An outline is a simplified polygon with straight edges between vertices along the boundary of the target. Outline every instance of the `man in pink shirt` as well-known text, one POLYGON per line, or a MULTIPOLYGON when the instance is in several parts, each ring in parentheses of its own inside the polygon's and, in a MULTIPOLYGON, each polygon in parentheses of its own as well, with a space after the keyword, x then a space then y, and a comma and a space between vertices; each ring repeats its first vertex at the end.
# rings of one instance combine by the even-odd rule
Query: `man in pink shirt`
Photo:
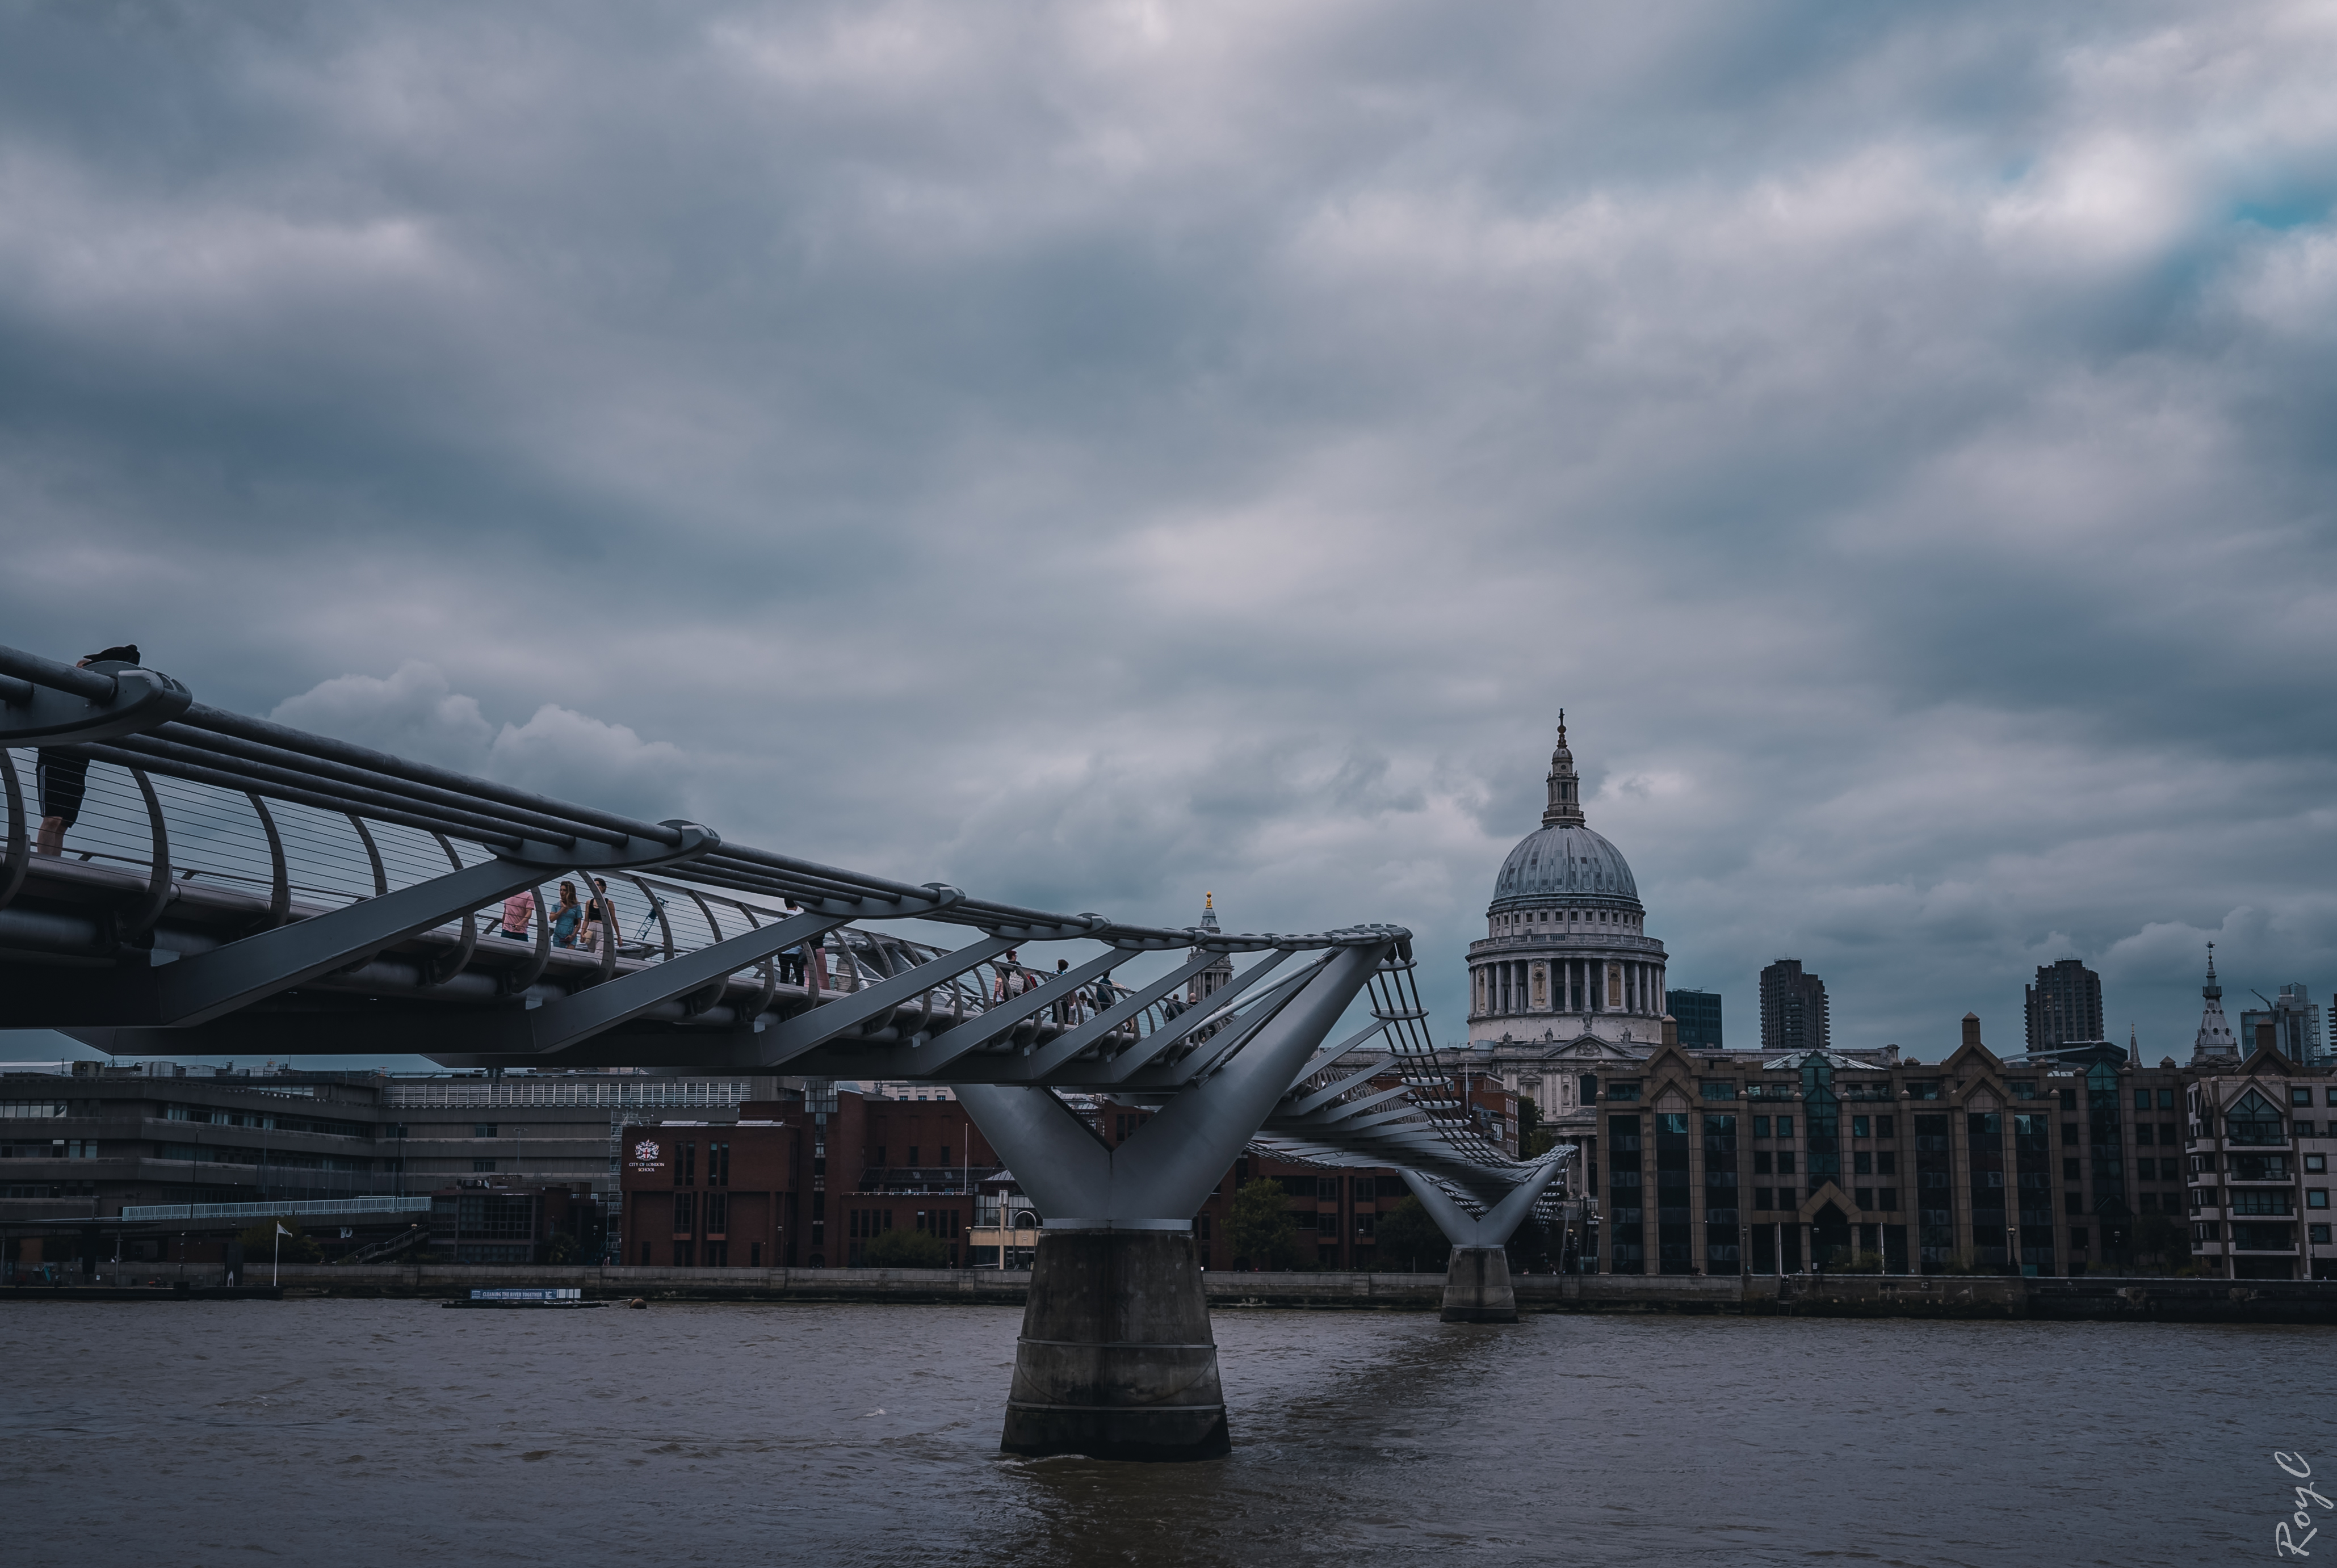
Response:
POLYGON ((534 895, 531 890, 524 890, 504 901, 502 921, 504 937, 515 940, 525 940, 533 912, 534 895))

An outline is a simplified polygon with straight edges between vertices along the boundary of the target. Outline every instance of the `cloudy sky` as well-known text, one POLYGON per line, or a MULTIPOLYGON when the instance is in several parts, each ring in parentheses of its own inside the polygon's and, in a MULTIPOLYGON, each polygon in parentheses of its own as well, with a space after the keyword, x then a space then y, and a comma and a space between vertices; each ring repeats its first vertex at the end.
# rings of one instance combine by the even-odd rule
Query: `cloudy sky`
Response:
POLYGON ((132 639, 204 698, 800 853, 1061 908, 1184 924, 1208 891, 1249 930, 1392 920, 1420 932, 1440 1038, 1462 1035, 1462 957, 1507 847, 1536 824, 1553 719, 1567 707, 1592 823, 1628 855, 1677 982, 1724 991, 1732 1043, 1754 1043, 1758 967, 1791 953, 1828 980, 1839 1041, 1942 1051, 1968 1008, 2008 1047, 2034 965, 2081 955, 2151 1057, 2187 1050, 2209 939, 2235 996, 2296 979, 2337 991, 2336 645, 2337 5, 2299 3, 1892 5, 1281 3, 700 5, 7 4, 0 5, 0 637, 54 655, 132 639))

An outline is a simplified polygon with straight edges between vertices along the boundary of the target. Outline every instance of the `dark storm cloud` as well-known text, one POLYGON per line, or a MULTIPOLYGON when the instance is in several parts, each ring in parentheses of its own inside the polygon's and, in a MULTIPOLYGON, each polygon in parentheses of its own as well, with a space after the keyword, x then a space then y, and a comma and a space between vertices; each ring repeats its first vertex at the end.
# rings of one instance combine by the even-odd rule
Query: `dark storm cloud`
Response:
POLYGON ((8 518, 7 640, 63 653, 132 637, 209 699, 809 854, 1051 905, 1183 922, 1208 889, 1243 928, 1399 920, 1421 931, 1442 1036, 1460 1033, 1460 961, 1502 852, 1536 822, 1551 719, 1569 706, 1597 825, 1631 857, 1677 980, 1721 989, 1748 1044, 1754 970, 1788 950, 1827 976, 1844 1037, 1939 1049, 1967 1007, 2009 1045, 2027 968, 2073 951, 2094 960, 2152 1057, 2186 1046, 2202 940, 2218 939, 2235 987, 2333 986, 2331 465, 2336 27, 2306 5, 2019 7, 1237 5, 343 8, 0 7, 0 515, 8 518))

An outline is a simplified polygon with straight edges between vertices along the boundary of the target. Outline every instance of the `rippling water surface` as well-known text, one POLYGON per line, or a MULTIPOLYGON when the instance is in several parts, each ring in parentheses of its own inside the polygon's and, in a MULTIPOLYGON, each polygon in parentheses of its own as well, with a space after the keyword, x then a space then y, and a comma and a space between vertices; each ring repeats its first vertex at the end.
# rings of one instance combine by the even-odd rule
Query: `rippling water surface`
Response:
POLYGON ((1225 1462, 1163 1466, 1004 1459, 995 1450, 1020 1311, 988 1308, 693 1305, 576 1312, 449 1311, 427 1301, 0 1305, 0 1520, 8 1561, 28 1563, 762 1563, 1247 1564, 1481 1563, 1761 1564, 1792 1563, 2185 1564, 2273 1559, 2272 1533, 2291 1498, 2270 1452, 2303 1451, 2321 1475, 2337 1475, 2331 1333, 2321 1329, 1545 1317, 1511 1328, 1450 1327, 1421 1315, 1223 1311, 1215 1318, 1236 1449, 1225 1462))

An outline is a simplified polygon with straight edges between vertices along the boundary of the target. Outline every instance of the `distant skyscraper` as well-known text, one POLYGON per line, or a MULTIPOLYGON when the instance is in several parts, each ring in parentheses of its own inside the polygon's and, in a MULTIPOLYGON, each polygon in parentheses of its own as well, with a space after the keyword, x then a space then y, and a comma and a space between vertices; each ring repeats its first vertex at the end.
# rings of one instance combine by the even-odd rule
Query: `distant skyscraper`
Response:
POLYGON ((1787 1052, 1830 1047, 1829 1002, 1820 977, 1804 973, 1799 960, 1782 958, 1760 971, 1761 1048, 1765 1052, 1787 1052))
POLYGON ((1676 1021, 1679 1045, 1722 1048, 1722 997, 1697 988, 1666 991, 1666 1008, 1676 1021))
POLYGON ((2074 957, 2037 968, 2035 985, 2024 988, 2027 1049, 2033 1053, 2070 1043, 2097 1041, 2106 1037, 2099 976, 2074 957))
POLYGON ((2209 943, 2207 974, 2202 991, 2204 1001, 2202 1020, 2195 1040, 2194 1065, 2213 1058, 2236 1058, 2240 1054, 2238 1046, 2221 1007, 2222 989, 2215 973, 2213 959, 2213 943, 2209 943))
POLYGON ((2275 1048, 2292 1061, 2303 1065, 2320 1065, 2323 1053, 2320 1008, 2308 998, 2305 986, 2300 982, 2282 987, 2277 998, 2272 998, 2267 1008, 2243 1010, 2238 1037, 2244 1053, 2255 1047, 2258 1023, 2269 1021, 2273 1027, 2275 1048))

